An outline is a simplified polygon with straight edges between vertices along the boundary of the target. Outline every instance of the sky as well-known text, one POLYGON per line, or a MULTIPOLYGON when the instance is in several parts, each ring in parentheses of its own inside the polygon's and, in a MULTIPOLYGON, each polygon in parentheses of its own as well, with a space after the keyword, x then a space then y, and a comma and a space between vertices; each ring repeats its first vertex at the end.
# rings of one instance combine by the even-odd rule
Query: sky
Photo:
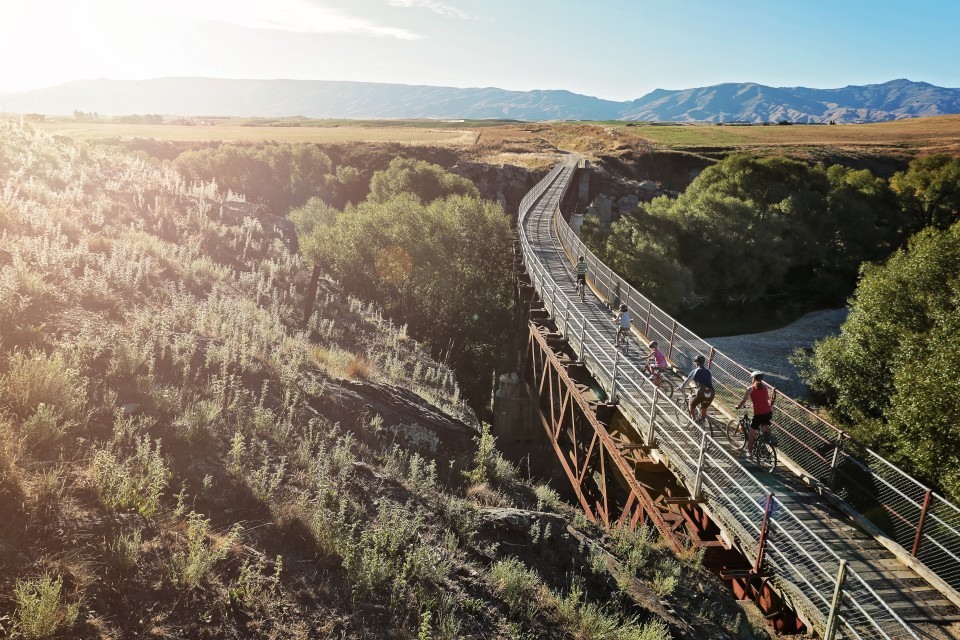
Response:
POLYGON ((754 82, 767 85, 827 88, 876 83, 901 78, 960 88, 960 3, 955 0, 844 0, 787 2, 763 0, 369 0, 1 0, 0 17, 0 92, 26 91, 86 78, 139 79, 172 76, 345 80, 461 87, 496 87, 513 90, 560 89, 612 100, 634 100, 657 88, 682 89, 728 82, 754 82))

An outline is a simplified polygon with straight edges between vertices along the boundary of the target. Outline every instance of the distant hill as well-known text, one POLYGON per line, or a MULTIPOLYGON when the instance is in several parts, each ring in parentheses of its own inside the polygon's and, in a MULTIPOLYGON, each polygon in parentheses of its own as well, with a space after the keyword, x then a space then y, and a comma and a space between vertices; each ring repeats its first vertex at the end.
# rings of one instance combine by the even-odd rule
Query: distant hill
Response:
POLYGON ((611 101, 560 90, 511 91, 495 88, 459 88, 359 82, 288 80, 243 80, 196 78, 163 78, 137 81, 85 80, 27 92, 0 95, 4 111, 70 115, 75 110, 113 115, 139 113, 279 117, 297 115, 316 118, 438 118, 546 120, 634 120, 690 122, 829 122, 877 121, 960 113, 960 90, 901 79, 880 84, 829 89, 770 87, 753 83, 732 83, 682 90, 656 90, 636 100, 624 102, 611 101))

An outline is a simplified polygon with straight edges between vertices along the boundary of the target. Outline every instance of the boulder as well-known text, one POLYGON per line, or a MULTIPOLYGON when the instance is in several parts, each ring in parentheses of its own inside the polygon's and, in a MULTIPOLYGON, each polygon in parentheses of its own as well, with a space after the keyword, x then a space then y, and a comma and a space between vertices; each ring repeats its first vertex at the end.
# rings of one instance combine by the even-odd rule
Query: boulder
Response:
POLYGON ((639 188, 644 191, 651 193, 656 192, 658 189, 656 183, 650 180, 645 180, 640 183, 639 188))
POLYGON ((617 202, 617 207, 621 214, 631 211, 636 208, 639 202, 639 198, 635 195, 629 194, 620 198, 617 202))

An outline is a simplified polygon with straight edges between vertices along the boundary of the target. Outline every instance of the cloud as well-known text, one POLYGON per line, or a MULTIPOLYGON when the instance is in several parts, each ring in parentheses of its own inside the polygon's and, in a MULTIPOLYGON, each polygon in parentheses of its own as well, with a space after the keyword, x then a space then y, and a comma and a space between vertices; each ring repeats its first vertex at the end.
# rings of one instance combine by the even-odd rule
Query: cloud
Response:
POLYGON ((321 6, 302 0, 208 0, 197 2, 193 0, 165 0, 153 5, 153 10, 158 13, 191 19, 221 22, 247 28, 283 31, 293 33, 316 34, 350 34, 411 40, 422 39, 421 35, 407 29, 380 25, 368 19, 352 15, 341 9, 321 6))
POLYGON ((473 18, 469 14, 457 8, 432 0, 386 0, 390 6, 408 8, 423 8, 434 12, 444 17, 465 20, 473 18))

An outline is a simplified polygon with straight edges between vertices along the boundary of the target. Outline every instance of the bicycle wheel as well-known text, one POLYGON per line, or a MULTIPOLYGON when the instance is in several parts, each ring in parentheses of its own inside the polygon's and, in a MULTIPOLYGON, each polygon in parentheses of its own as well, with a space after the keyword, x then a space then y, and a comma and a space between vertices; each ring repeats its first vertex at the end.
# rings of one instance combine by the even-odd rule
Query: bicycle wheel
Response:
POLYGON ((709 433, 712 438, 715 438, 725 433, 725 428, 726 426, 723 421, 712 416, 708 416, 706 420, 709 429, 709 433))
POLYGON ((729 444, 732 448, 738 451, 742 451, 745 447, 747 443, 747 433, 743 426, 741 421, 730 419, 726 427, 726 437, 729 444))
POLYGON ((674 384, 663 375, 661 373, 659 380, 656 384, 660 391, 668 397, 668 398, 672 398, 674 391, 674 384))
POLYGON ((765 438, 758 438, 754 448, 754 456, 757 463, 764 471, 773 472, 776 467, 777 457, 776 448, 765 438))

